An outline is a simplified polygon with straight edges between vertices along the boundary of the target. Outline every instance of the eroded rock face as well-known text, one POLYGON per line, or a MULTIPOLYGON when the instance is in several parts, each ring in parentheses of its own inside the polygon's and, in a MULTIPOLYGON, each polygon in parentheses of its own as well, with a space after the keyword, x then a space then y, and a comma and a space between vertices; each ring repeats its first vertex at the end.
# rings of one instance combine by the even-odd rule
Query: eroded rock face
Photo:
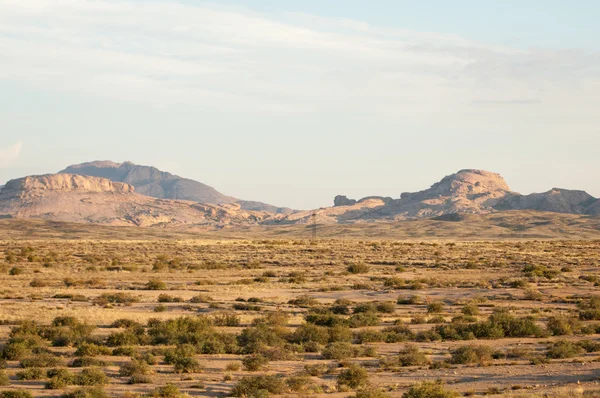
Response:
POLYGON ((128 184, 117 182, 102 178, 76 175, 66 174, 57 174, 55 175, 29 176, 7 182, 2 192, 5 193, 23 191, 41 190, 46 191, 61 191, 98 192, 127 194, 135 192, 135 188, 128 184))
POLYGON ((351 206, 357 203, 357 201, 353 199, 350 199, 343 195, 339 195, 334 198, 334 205, 335 207, 342 206, 351 206))
POLYGON ((73 174, 105 178, 109 179, 115 182, 124 182, 135 187, 137 193, 155 198, 166 199, 187 200, 200 203, 219 204, 239 203, 242 209, 252 211, 264 211, 276 214, 288 214, 294 211, 288 208, 275 206, 256 201, 240 200, 236 198, 222 194, 212 187, 197 181, 185 178, 148 166, 137 165, 130 162, 118 163, 110 161, 95 161, 70 166, 58 173, 73 174))

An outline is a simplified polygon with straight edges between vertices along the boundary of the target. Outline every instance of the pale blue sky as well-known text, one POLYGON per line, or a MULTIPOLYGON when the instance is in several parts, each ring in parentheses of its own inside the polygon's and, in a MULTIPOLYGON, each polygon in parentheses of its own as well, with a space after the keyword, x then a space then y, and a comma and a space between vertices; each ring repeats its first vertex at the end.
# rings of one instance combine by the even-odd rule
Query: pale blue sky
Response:
POLYGON ((0 182, 29 174, 55 172, 73 163, 101 159, 146 164, 202 181, 229 195, 299 208, 329 205, 336 193, 356 197, 371 195, 399 196, 401 192, 418 190, 461 168, 481 168, 501 173, 516 192, 546 191, 554 186, 585 190, 600 197, 600 156, 600 27, 594 17, 600 14, 600 3, 593 1, 520 1, 278 0, 221 1, 212 3, 196 1, 169 1, 0 0, 0 182))

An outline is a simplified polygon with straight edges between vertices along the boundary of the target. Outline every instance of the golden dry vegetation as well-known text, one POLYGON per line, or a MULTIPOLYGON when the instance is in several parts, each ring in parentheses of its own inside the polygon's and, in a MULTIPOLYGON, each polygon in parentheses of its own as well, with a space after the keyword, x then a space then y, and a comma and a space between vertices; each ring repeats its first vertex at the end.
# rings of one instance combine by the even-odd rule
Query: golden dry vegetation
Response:
POLYGON ((600 366, 600 241, 503 241, 477 242, 364 240, 236 239, 195 239, 190 235, 142 231, 136 238, 129 229, 93 239, 72 229, 60 236, 0 240, 0 368, 0 396, 70 397, 139 396, 293 396, 445 398, 454 396, 557 397, 599 396, 600 366))

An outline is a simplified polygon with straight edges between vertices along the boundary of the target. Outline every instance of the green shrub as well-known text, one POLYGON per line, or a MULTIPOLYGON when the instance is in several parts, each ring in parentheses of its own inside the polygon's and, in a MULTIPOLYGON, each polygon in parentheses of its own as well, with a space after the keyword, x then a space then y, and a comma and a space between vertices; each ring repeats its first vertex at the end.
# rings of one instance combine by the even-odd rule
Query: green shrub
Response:
POLYGON ((205 294, 198 294, 190 299, 190 303, 209 303, 213 301, 213 298, 205 294))
POLYGON ((581 325, 578 319, 561 316, 549 317, 547 323, 547 328, 550 334, 556 336, 571 335, 577 332, 581 329, 581 325))
POLYGON ((474 316, 479 315, 479 308, 476 304, 472 303, 468 304, 466 304, 461 310, 462 314, 469 316, 474 316))
POLYGON ((147 290, 166 290, 167 286, 165 282, 161 280, 157 279, 151 279, 146 283, 145 288, 147 290))
POLYGON ((55 367, 60 365, 60 359, 51 354, 44 353, 30 356, 20 361, 20 366, 23 368, 34 368, 55 367))
POLYGON ((302 392, 306 390, 311 381, 310 377, 302 375, 297 375, 299 376, 295 376, 289 377, 286 381, 286 383, 291 391, 294 392, 302 392))
POLYGON ((366 388, 361 390, 356 393, 355 398, 388 398, 391 396, 390 395, 386 393, 386 392, 379 388, 375 388, 371 387, 372 388, 366 388))
POLYGON ((264 356, 260 354, 254 354, 243 358, 242 362, 244 369, 248 371, 258 371, 266 368, 270 360, 264 356))
POLYGON ((325 359, 329 359, 342 360, 359 356, 361 354, 361 350, 359 346, 354 346, 347 342, 337 342, 329 344, 323 351, 322 354, 325 359))
POLYGON ((395 313, 396 309, 396 304, 393 302, 381 302, 376 304, 376 310, 381 313, 391 314, 395 313))
POLYGON ((420 351, 418 347, 413 345, 409 345, 399 352, 399 362, 401 366, 420 366, 429 364, 431 362, 425 354, 420 351))
POLYGON ((156 300, 160 303, 180 303, 184 301, 181 297, 178 297, 167 294, 160 294, 156 300))
POLYGON ((74 378, 74 384, 82 386, 101 386, 107 383, 108 379, 105 373, 101 369, 95 368, 85 368, 78 374, 74 378))
POLYGON ((481 364, 492 360, 494 351, 493 349, 487 346, 477 345, 465 345, 467 346, 462 346, 452 351, 451 354, 452 354, 451 363, 458 364, 472 364, 477 363, 481 364))
POLYGON ((153 379, 150 375, 146 375, 136 373, 131 375, 128 381, 128 384, 149 384, 153 383, 153 379))
POLYGON ((410 387, 409 391, 403 394, 402 398, 454 398, 460 396, 459 393, 452 391, 444 389, 443 385, 439 382, 424 382, 424 383, 410 387))
POLYGON ((363 263, 356 263, 348 266, 347 269, 348 272, 354 274, 364 274, 369 272, 370 268, 369 266, 363 263))
POLYGON ((6 386, 10 384, 10 380, 8 376, 5 372, 4 370, 0 370, 0 386, 6 386))
POLYGON ((70 392, 63 395, 62 398, 111 398, 104 390, 100 385, 95 387, 87 388, 80 388, 76 390, 70 392))
POLYGON ((18 372, 17 372, 16 376, 18 380, 40 380, 44 378, 45 376, 45 372, 40 368, 28 368, 22 371, 18 372))
POLYGON ((359 365, 355 364, 351 364, 349 367, 343 370, 338 377, 337 382, 338 386, 346 386, 350 388, 355 389, 365 386, 368 382, 368 374, 367 370, 359 365))
POLYGON ((436 301, 438 302, 432 302, 428 304, 427 308, 427 312, 430 313, 439 313, 443 312, 444 308, 444 303, 442 302, 436 301))
POLYGON ((102 355, 111 355, 111 349, 107 347, 98 345, 91 343, 84 343, 79 344, 75 353, 76 356, 85 356, 90 357, 102 355))
POLYGON ((34 398, 31 392, 24 390, 7 390, 5 391, 1 391, 0 394, 0 398, 34 398))
POLYGON ((82 357, 78 358, 75 358, 69 365, 69 367, 79 368, 80 367, 102 367, 107 365, 107 362, 91 357, 82 357))
POLYGON ((46 384, 46 388, 55 390, 56 389, 63 389, 72 384, 73 384, 74 377, 73 373, 66 369, 62 369, 52 369, 47 372, 47 377, 51 378, 46 384))
POLYGON ((164 386, 157 388, 152 395, 155 397, 160 398, 178 398, 183 396, 180 391, 178 387, 176 385, 169 383, 164 386))
POLYGON ((119 373, 119 377, 129 377, 137 374, 140 375, 148 375, 152 373, 152 369, 146 362, 134 360, 124 364, 120 366, 119 373))
POLYGON ((14 267, 9 270, 9 275, 14 276, 20 275, 25 273, 25 269, 21 267, 14 267))
POLYGON ((581 346, 575 343, 568 341, 564 340, 560 340, 555 342, 548 346, 546 353, 546 357, 550 359, 560 359, 571 358, 581 354, 584 350, 581 346))
POLYGON ((232 391, 232 395, 238 397, 256 397, 258 392, 265 391, 270 394, 283 394, 286 390, 286 386, 285 379, 281 377, 273 375, 269 375, 265 376, 254 376, 244 377, 237 382, 232 391))

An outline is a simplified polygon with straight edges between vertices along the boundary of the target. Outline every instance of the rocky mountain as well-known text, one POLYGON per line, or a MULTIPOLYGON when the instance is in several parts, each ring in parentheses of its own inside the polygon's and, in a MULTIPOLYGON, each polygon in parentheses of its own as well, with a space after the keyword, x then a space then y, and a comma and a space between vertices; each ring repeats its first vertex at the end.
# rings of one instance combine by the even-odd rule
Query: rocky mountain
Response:
POLYGON ((158 199, 136 193, 133 186, 126 183, 113 181, 105 178, 67 174, 54 175, 32 176, 9 181, 0 192, 0 217, 23 218, 37 218, 56 221, 77 222, 112 225, 159 226, 174 226, 181 225, 202 227, 207 226, 247 225, 258 223, 274 216, 265 212, 244 211, 238 204, 201 204, 191 201, 158 199))
POLYGON ((459 214, 486 214, 514 210, 529 210, 573 214, 600 214, 600 201, 585 192, 555 188, 547 192, 523 195, 511 191, 507 183, 499 174, 481 170, 467 169, 445 177, 428 189, 414 193, 402 193, 399 199, 380 197, 369 197, 358 200, 350 199, 340 194, 334 200, 334 206, 313 211, 297 212, 282 219, 266 221, 276 223, 308 223, 315 219, 321 223, 336 223, 382 221, 391 221, 432 218, 451 221, 459 214))
POLYGON ((130 162, 116 163, 109 161, 97 161, 70 166, 58 173, 73 174, 105 178, 113 181, 126 183, 134 186, 139 194, 165 199, 185 200, 208 204, 227 204, 238 203, 243 210, 271 212, 277 214, 286 214, 293 213, 292 209, 279 207, 259 202, 241 200, 222 194, 214 188, 200 182, 175 175, 159 170, 154 167, 136 165, 130 162))
POLYGON ((445 177, 427 189, 412 193, 404 193, 398 198, 372 196, 356 200, 340 195, 335 198, 334 206, 310 211, 300 211, 289 214, 277 214, 277 209, 257 202, 241 201, 222 195, 212 188, 191 180, 187 180, 156 169, 127 163, 96 162, 72 167, 66 170, 79 170, 77 174, 62 173, 54 175, 34 176, 9 181, 0 192, 0 218, 39 218, 47 220, 115 225, 158 226, 228 226, 309 224, 315 221, 321 224, 339 224, 431 219, 437 222, 466 222, 468 215, 491 215, 509 211, 558 213, 588 216, 600 215, 600 201, 585 192, 555 188, 547 192, 524 195, 511 191, 505 180, 498 174, 480 170, 466 169, 445 177), (221 204, 199 203, 202 199, 226 202, 221 204), (109 178, 86 175, 93 173, 100 174, 109 178), (140 194, 136 183, 145 195, 140 194), (166 199, 173 196, 180 199, 166 199))

